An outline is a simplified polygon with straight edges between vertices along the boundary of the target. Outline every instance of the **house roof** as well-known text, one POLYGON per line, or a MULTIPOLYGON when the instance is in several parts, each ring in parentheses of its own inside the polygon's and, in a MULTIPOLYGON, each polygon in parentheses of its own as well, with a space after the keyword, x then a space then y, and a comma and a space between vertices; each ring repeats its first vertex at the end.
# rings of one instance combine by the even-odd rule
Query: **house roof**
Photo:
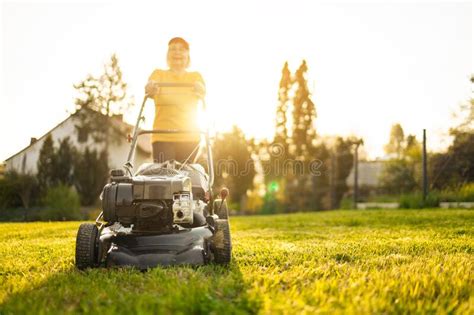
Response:
MULTIPOLYGON (((73 117, 77 115, 78 111, 72 114, 59 123, 39 138, 38 138, 36 142, 31 143, 20 151, 5 159, 5 162, 9 160, 22 153, 28 149, 38 141, 42 140, 44 138, 49 134, 73 117)), ((113 123, 117 126, 119 131, 123 134, 124 137, 133 130, 133 126, 128 124, 124 122, 120 119, 116 117, 112 117, 113 123)), ((149 145, 150 141, 150 137, 142 136, 137 143, 137 149, 146 154, 151 154, 151 146, 149 145)))

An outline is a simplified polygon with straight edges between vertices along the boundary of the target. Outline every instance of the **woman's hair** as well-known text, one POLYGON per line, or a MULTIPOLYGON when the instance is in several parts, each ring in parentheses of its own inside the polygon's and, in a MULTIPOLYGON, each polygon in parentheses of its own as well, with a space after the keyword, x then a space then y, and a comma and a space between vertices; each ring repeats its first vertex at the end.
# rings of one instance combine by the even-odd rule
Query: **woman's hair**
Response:
MULTIPOLYGON (((189 43, 187 41, 180 37, 173 37, 168 43, 168 47, 172 44, 179 43, 183 44, 183 45, 189 53, 189 43)), ((188 53, 188 62, 186 66, 187 67, 189 67, 190 63, 190 57, 188 53)))

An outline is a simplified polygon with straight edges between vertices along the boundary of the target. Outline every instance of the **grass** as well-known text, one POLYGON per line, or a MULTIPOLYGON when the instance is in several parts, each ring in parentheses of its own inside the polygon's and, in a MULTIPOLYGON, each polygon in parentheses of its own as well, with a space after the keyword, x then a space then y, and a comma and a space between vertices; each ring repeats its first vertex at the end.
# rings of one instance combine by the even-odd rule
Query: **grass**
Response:
POLYGON ((378 313, 443 313, 474 314, 474 211, 470 210, 393 210, 339 211, 268 216, 238 217, 232 218, 234 261, 228 268, 220 266, 157 268, 144 273, 129 269, 115 270, 98 269, 81 272, 74 269, 74 247, 76 230, 80 222, 58 223, 0 223, 0 314, 116 313, 125 314, 249 314, 378 313))

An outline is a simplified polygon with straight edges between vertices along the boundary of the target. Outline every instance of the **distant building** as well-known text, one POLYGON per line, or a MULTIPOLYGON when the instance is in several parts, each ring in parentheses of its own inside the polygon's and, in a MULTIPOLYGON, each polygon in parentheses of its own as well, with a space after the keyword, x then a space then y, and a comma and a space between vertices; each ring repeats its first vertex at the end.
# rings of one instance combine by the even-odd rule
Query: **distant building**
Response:
MULTIPOLYGON (((76 114, 72 114, 53 128, 48 132, 39 138, 31 138, 30 145, 5 160, 5 171, 10 171, 14 170, 21 173, 37 174, 37 165, 40 151, 47 136, 51 135, 55 146, 58 146, 59 141, 69 136, 70 144, 82 152, 87 148, 98 150, 102 150, 104 146, 94 141, 90 135, 79 132, 76 127, 79 123, 79 119, 76 114)), ((119 133, 118 141, 109 140, 108 153, 108 164, 110 168, 121 168, 126 161, 128 153, 130 148, 130 144, 127 140, 127 135, 132 133, 134 127, 122 121, 122 116, 115 116, 111 118, 113 130, 119 133)), ((137 148, 135 154, 134 166, 136 167, 145 162, 151 162, 151 154, 152 150, 151 145, 150 135, 144 135, 139 137, 137 148)), ((0 167, 0 177, 2 170, 0 167)))
MULTIPOLYGON (((379 160, 374 161, 360 161, 358 164, 358 186, 362 187, 371 188, 378 188, 380 183, 379 179, 382 172, 384 166, 386 162, 379 160)), ((354 167, 346 180, 347 185, 352 189, 354 182, 354 167)))

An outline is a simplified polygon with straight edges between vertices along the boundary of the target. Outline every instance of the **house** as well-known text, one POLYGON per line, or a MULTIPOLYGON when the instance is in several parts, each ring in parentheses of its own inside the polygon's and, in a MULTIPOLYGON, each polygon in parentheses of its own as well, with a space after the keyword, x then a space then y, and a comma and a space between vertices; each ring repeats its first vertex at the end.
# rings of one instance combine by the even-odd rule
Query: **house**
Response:
MULTIPOLYGON (((373 161, 360 161, 358 164, 358 186, 367 188, 372 189, 376 189, 380 183, 379 179, 384 167, 386 162, 381 160, 377 160, 373 161)), ((346 182, 348 187, 352 188, 354 184, 354 168, 352 168, 351 172, 347 178, 346 182)))
MULTIPOLYGON (((95 142, 91 136, 77 130, 76 126, 79 125, 79 118, 76 112, 70 116, 39 138, 31 138, 30 144, 26 147, 5 160, 5 171, 15 171, 22 173, 37 174, 37 164, 39 157, 40 151, 47 136, 51 135, 55 145, 57 147, 60 140, 69 137, 70 143, 80 151, 84 151, 87 148, 97 150, 102 150, 105 144, 95 142)), ((127 140, 127 136, 133 132, 133 126, 122 121, 122 116, 115 116, 110 118, 112 129, 119 134, 116 141, 109 141, 108 150, 108 164, 110 168, 121 168, 126 161, 130 148, 130 144, 127 140)), ((138 166, 145 162, 151 162, 152 158, 152 151, 150 135, 144 135, 139 137, 133 166, 138 166)))

